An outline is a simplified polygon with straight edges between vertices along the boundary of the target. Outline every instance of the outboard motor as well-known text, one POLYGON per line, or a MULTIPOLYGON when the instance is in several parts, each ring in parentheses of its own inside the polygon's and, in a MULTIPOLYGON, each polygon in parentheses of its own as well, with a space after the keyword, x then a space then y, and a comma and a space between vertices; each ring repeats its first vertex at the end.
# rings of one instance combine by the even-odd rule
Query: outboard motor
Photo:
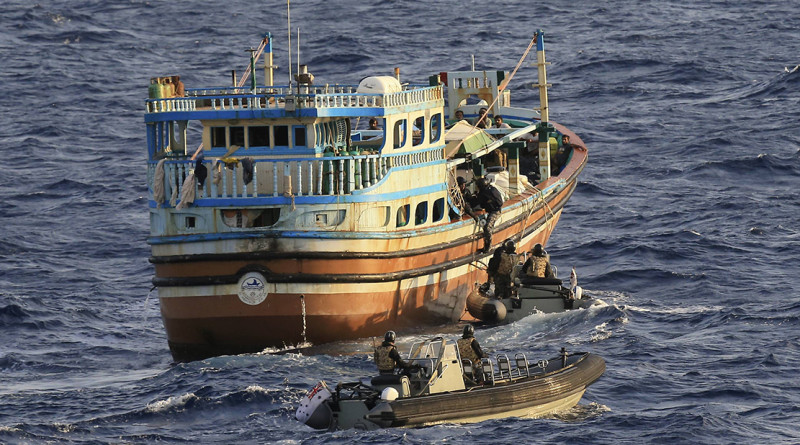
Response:
POLYGON ((311 389, 305 397, 301 401, 295 415, 296 419, 313 428, 318 429, 331 429, 333 418, 332 412, 328 403, 325 402, 333 396, 331 392, 328 388, 324 381, 320 381, 315 387, 311 389))
POLYGON ((487 298, 476 289, 471 292, 467 298, 467 309, 470 314, 477 319, 485 322, 496 323, 503 321, 507 313, 506 307, 500 300, 487 298))

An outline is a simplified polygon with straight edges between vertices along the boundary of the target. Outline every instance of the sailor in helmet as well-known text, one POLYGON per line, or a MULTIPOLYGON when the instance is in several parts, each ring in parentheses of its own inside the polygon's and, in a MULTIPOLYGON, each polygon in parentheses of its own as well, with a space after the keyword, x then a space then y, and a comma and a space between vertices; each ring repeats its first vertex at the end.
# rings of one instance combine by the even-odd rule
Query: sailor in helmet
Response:
POLYGON ((541 278, 555 278, 550 263, 549 256, 541 244, 538 243, 534 245, 531 251, 531 255, 523 266, 523 273, 530 277, 541 278))
MULTIPOLYGON (((479 369, 481 360, 481 359, 489 356, 483 352, 478 342, 474 337, 474 328, 471 324, 467 324, 464 328, 462 338, 457 340, 457 346, 462 360, 471 360, 474 369, 479 369)), ((477 373, 479 376, 481 373, 477 373)))
POLYGON ((495 222, 499 218, 504 199, 501 193, 486 177, 477 179, 478 190, 477 199, 481 207, 487 212, 486 221, 483 230, 483 237, 484 243, 481 252, 485 253, 489 251, 492 241, 492 234, 495 222))
POLYGON ((380 374, 393 374, 395 369, 395 368, 407 370, 409 367, 402 359, 395 345, 396 335, 394 331, 388 331, 385 335, 384 340, 380 346, 376 347, 374 354, 374 359, 380 374))
POLYGON ((517 263, 518 257, 515 251, 516 247, 513 240, 509 239, 504 242, 502 246, 496 249, 488 264, 487 271, 489 278, 489 283, 495 283, 495 297, 499 299, 507 298, 511 297, 512 285, 512 274, 514 267, 517 263))

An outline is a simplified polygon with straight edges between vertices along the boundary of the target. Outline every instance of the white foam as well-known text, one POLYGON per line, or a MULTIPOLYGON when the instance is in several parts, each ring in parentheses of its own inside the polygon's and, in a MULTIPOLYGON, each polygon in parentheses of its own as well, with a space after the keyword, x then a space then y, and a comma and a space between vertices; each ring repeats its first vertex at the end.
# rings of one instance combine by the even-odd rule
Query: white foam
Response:
POLYGON ((188 393, 177 397, 171 397, 165 400, 151 403, 146 406, 145 411, 147 412, 154 413, 163 412, 175 408, 183 408, 190 400, 197 399, 196 395, 192 393, 188 393))

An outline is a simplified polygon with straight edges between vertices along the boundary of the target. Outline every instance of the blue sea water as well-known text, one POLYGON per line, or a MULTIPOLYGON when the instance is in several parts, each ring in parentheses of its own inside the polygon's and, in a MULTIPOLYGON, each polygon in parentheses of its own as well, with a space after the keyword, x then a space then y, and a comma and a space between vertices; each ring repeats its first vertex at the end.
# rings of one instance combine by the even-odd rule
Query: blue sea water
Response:
MULTIPOLYGON (((478 330, 482 345, 494 351, 534 350, 541 356, 554 356, 560 347, 596 352, 607 360, 607 371, 570 413, 539 419, 507 419, 406 430, 318 433, 293 420, 297 399, 321 377, 331 382, 372 373, 369 340, 329 345, 307 354, 229 356, 182 364, 172 363, 150 279, 145 176, 144 101, 151 76, 180 74, 187 87, 228 84, 231 69, 242 70, 264 31, 276 36, 276 64, 287 68, 286 3, 242 1, 41 1, 6 0, 0 4, 0 152, 5 159, 0 188, 0 443, 545 443, 800 443, 800 200, 800 30, 800 5, 795 1, 640 2, 627 0, 532 3, 519 0, 472 4, 391 0, 373 2, 297 0, 292 3, 292 27, 301 29, 301 57, 320 83, 353 82, 400 67, 404 80, 423 81, 438 71, 469 69, 473 54, 478 69, 512 69, 536 29, 545 29, 552 119, 573 128, 590 147, 589 163, 548 247, 563 276, 574 265, 584 289, 604 303, 589 309, 554 315, 533 315, 514 325, 478 330)), ((511 83, 513 104, 536 106, 535 70, 526 63, 511 83)), ((432 331, 453 335, 452 326, 432 331)))

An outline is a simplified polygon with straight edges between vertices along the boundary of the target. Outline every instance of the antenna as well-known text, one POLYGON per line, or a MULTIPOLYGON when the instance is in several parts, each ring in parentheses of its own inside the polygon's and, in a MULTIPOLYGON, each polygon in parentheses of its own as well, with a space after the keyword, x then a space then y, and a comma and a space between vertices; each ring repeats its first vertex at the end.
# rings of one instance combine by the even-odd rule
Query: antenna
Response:
POLYGON ((299 75, 300 71, 300 27, 298 27, 297 30, 297 72, 299 75))
POLYGON ((290 7, 290 0, 287 0, 287 29, 288 33, 289 63, 289 84, 290 91, 292 86, 292 63, 291 46, 292 48, 291 41, 291 30, 290 7))

